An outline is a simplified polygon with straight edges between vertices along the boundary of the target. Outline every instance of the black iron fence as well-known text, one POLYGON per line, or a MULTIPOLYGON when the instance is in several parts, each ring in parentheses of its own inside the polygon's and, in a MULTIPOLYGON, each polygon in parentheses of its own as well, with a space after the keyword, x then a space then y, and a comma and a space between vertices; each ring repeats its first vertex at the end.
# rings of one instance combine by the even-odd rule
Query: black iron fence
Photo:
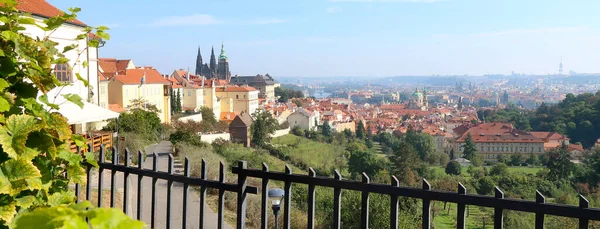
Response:
MULTIPOLYGON (((139 220, 144 210, 151 211, 150 227, 156 228, 156 207, 166 207, 165 228, 171 228, 172 217, 171 212, 174 203, 184 211, 181 219, 183 228, 187 228, 189 200, 189 186, 199 186, 200 206, 199 214, 194 219, 199 221, 199 228, 205 228, 206 189, 218 189, 217 228, 224 228, 224 198, 225 192, 237 193, 236 228, 245 228, 246 212, 246 194, 261 194, 261 228, 267 229, 269 204, 267 193, 270 179, 284 182, 283 221, 285 229, 291 228, 290 222, 292 183, 308 185, 308 229, 314 228, 315 218, 315 190, 317 186, 334 188, 333 228, 343 228, 340 221, 343 190, 350 190, 362 192, 360 228, 369 228, 369 194, 381 194, 390 196, 390 228, 398 228, 398 197, 408 197, 422 199, 422 228, 431 228, 431 201, 443 201, 457 204, 457 228, 466 228, 466 205, 494 208, 494 228, 503 228, 503 212, 508 209, 535 214, 535 228, 544 228, 544 220, 546 215, 560 216, 579 219, 579 228, 588 228, 589 220, 600 220, 600 209, 589 207, 589 203, 583 196, 579 195, 579 206, 546 203, 543 195, 537 190, 535 201, 504 198, 503 192, 496 186, 494 196, 486 196, 467 194, 466 189, 462 184, 457 183, 457 193, 433 190, 427 180, 423 179, 421 189, 400 186, 397 178, 393 176, 391 184, 372 184, 367 174, 362 173, 362 182, 342 179, 340 173, 336 171, 334 178, 318 176, 311 167, 308 171, 308 175, 293 174, 287 165, 284 172, 271 172, 263 162, 263 169, 248 169, 246 161, 240 161, 231 171, 238 176, 236 183, 225 183, 225 169, 222 162, 219 167, 219 180, 207 180, 207 165, 203 159, 200 177, 190 177, 190 161, 186 158, 183 165, 183 175, 174 174, 173 165, 174 161, 172 155, 168 155, 168 172, 157 171, 157 155, 153 153, 153 169, 143 169, 141 161, 136 167, 130 166, 130 152, 126 150, 126 163, 120 166, 117 153, 112 153, 112 162, 105 162, 106 149, 101 147, 97 183, 100 191, 104 185, 103 173, 110 172, 110 207, 115 207, 116 189, 117 180, 115 175, 118 171, 124 173, 123 191, 126 196, 130 193, 130 186, 127 180, 130 175, 137 175, 137 186, 142 187, 143 177, 150 177, 152 181, 150 210, 144 207, 143 195, 148 195, 147 190, 138 188, 136 193, 137 202, 135 214, 139 220), (167 206, 157 206, 156 184, 158 179, 167 181, 167 206), (175 182, 183 184, 183 201, 177 204, 172 201, 172 187, 175 182), (249 186, 247 181, 249 177, 262 179, 262 186, 260 190, 256 187, 249 186)), ((87 182, 92 185, 91 166, 87 171, 87 182)), ((86 185, 86 200, 91 200, 90 185, 86 185)), ((128 213, 128 198, 123 198, 123 210, 128 213)), ((98 204, 102 206, 103 193, 98 191, 98 204)), ((75 189, 79 200, 80 186, 76 185, 75 189)), ((138 152, 138 158, 142 158, 142 152, 138 152)))

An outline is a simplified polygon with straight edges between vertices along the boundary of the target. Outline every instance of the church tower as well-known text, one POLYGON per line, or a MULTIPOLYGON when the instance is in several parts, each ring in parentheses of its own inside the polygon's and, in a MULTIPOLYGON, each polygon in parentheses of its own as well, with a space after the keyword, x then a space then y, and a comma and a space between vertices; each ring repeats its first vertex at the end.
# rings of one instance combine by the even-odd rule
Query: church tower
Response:
POLYGON ((198 50, 197 54, 195 70, 195 75, 202 75, 203 62, 200 48, 198 45, 198 50))
POLYGON ((212 47, 211 51, 210 64, 209 69, 210 67, 211 74, 207 77, 210 78, 216 78, 217 74, 217 65, 216 58, 214 52, 214 47, 212 47))
POLYGON ((228 57, 227 56, 224 47, 224 46, 222 43, 221 52, 219 58, 217 76, 217 78, 220 79, 228 80, 229 82, 231 75, 229 69, 228 57))
POLYGON ((423 107, 424 105, 427 109, 428 105, 427 91, 424 87, 423 90, 423 107))

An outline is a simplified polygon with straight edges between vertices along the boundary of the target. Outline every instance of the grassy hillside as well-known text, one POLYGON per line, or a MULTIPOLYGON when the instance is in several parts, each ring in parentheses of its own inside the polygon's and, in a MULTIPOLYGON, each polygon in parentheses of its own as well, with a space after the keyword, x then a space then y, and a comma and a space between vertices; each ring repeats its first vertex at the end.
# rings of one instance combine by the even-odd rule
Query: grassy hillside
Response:
POLYGON ((345 169, 346 161, 344 156, 345 146, 323 143, 290 134, 273 139, 272 143, 282 152, 279 157, 298 167, 305 169, 312 166, 319 175, 332 175, 335 169, 342 171, 345 169))

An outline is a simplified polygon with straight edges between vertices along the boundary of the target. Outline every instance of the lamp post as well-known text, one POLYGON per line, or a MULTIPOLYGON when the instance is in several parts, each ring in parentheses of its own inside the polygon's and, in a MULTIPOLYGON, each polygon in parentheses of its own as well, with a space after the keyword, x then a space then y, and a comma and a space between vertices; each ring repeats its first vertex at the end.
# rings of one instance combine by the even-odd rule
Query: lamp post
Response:
POLYGON ((272 205, 272 209, 275 217, 275 229, 278 229, 278 215, 280 208, 281 202, 282 202, 285 195, 285 193, 282 189, 276 188, 268 191, 268 195, 270 200, 271 200, 272 205))

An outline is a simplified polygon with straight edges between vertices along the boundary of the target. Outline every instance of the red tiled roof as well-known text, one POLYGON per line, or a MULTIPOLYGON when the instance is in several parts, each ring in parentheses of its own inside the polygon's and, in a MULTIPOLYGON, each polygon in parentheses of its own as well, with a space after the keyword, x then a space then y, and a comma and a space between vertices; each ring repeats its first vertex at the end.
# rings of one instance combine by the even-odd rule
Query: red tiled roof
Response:
POLYGON ((120 113, 123 112, 127 111, 126 110, 118 104, 109 104, 108 106, 109 110, 120 113))
POLYGON ((106 77, 103 73, 98 70, 98 75, 99 81, 105 81, 109 80, 108 77, 106 77))
POLYGON ((117 60, 116 62, 116 66, 117 72, 125 71, 127 68, 127 67, 131 60, 117 60))
POLYGON ((472 137, 474 142, 509 142, 532 143, 543 143, 543 140, 532 135, 527 132, 515 129, 513 127, 511 124, 501 123, 484 123, 472 126, 469 130, 462 134, 462 136, 457 139, 457 142, 464 142, 467 135, 470 134, 472 137))
MULTIPOLYGON (((26 12, 36 16, 47 18, 55 17, 64 14, 64 12, 44 0, 18 0, 16 6, 17 10, 22 12, 26 12)), ((86 24, 76 19, 68 21, 69 23, 81 26, 86 26, 86 24)))
POLYGON ((231 121, 238 115, 234 112, 221 112, 220 115, 219 120, 224 121, 231 121))
POLYGON ((252 87, 246 86, 248 87, 236 86, 226 86, 228 87, 216 88, 217 93, 218 92, 245 92, 256 91, 256 89, 252 87))
POLYGON ((126 70, 125 75, 115 75, 114 79, 124 84, 140 84, 144 73, 146 73, 146 77, 145 84, 170 84, 170 81, 166 80, 156 69, 150 68, 137 68, 135 69, 130 69, 126 70))

